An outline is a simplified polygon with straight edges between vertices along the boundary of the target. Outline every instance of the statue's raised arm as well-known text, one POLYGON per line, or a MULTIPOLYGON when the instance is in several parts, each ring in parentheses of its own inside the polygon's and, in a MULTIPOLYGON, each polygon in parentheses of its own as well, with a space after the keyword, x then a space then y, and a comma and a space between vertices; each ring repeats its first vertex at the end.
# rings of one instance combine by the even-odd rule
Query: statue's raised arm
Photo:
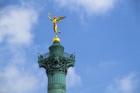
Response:
POLYGON ((49 21, 53 21, 53 19, 50 13, 48 13, 48 18, 51 20, 49 21))

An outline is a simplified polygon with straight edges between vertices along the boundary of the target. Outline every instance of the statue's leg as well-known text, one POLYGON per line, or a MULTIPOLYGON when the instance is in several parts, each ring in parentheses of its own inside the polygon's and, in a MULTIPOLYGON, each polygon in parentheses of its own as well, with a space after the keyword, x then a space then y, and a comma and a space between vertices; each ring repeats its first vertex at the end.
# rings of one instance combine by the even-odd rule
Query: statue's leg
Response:
POLYGON ((58 37, 58 30, 57 25, 58 24, 54 23, 54 28, 53 26, 54 29, 55 37, 58 37))
POLYGON ((53 24, 53 26, 54 34, 56 32, 55 29, 55 24, 53 24))
POLYGON ((57 28, 57 23, 55 26, 55 33, 59 32, 57 31, 58 29, 57 28))

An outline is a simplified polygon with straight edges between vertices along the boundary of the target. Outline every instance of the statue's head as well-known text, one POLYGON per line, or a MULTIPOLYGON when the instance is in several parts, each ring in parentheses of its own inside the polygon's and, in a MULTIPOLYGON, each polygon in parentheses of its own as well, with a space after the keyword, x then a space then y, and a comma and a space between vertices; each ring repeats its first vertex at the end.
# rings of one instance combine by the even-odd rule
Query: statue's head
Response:
POLYGON ((56 19, 57 17, 55 15, 53 19, 56 19))

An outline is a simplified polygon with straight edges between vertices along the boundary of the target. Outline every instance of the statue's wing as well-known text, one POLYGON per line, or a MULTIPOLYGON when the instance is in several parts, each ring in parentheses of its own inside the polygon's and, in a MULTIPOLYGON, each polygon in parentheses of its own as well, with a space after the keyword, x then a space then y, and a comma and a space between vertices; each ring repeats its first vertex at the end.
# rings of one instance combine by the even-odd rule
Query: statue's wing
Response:
POLYGON ((57 18, 57 22, 58 22, 64 19, 66 17, 64 16, 60 16, 57 18))

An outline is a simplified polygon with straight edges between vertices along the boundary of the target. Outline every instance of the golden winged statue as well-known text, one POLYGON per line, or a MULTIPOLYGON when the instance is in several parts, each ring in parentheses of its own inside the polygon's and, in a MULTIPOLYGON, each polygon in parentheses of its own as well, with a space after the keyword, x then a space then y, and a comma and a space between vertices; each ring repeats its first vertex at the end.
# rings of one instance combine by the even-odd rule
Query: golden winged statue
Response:
POLYGON ((48 17, 52 22, 53 24, 53 29, 56 34, 60 33, 58 31, 57 23, 64 19, 65 17, 64 16, 60 16, 56 17, 57 16, 51 17, 49 14, 48 17))
MULTIPOLYGON (((66 17, 64 16, 57 16, 59 17, 55 16, 53 17, 49 15, 48 16, 48 17, 53 24, 53 28, 55 35, 55 39, 59 39, 58 37, 58 33, 60 33, 58 30, 58 28, 57 23, 64 19, 66 17)), ((59 40, 59 41, 60 41, 61 40, 59 40)))

